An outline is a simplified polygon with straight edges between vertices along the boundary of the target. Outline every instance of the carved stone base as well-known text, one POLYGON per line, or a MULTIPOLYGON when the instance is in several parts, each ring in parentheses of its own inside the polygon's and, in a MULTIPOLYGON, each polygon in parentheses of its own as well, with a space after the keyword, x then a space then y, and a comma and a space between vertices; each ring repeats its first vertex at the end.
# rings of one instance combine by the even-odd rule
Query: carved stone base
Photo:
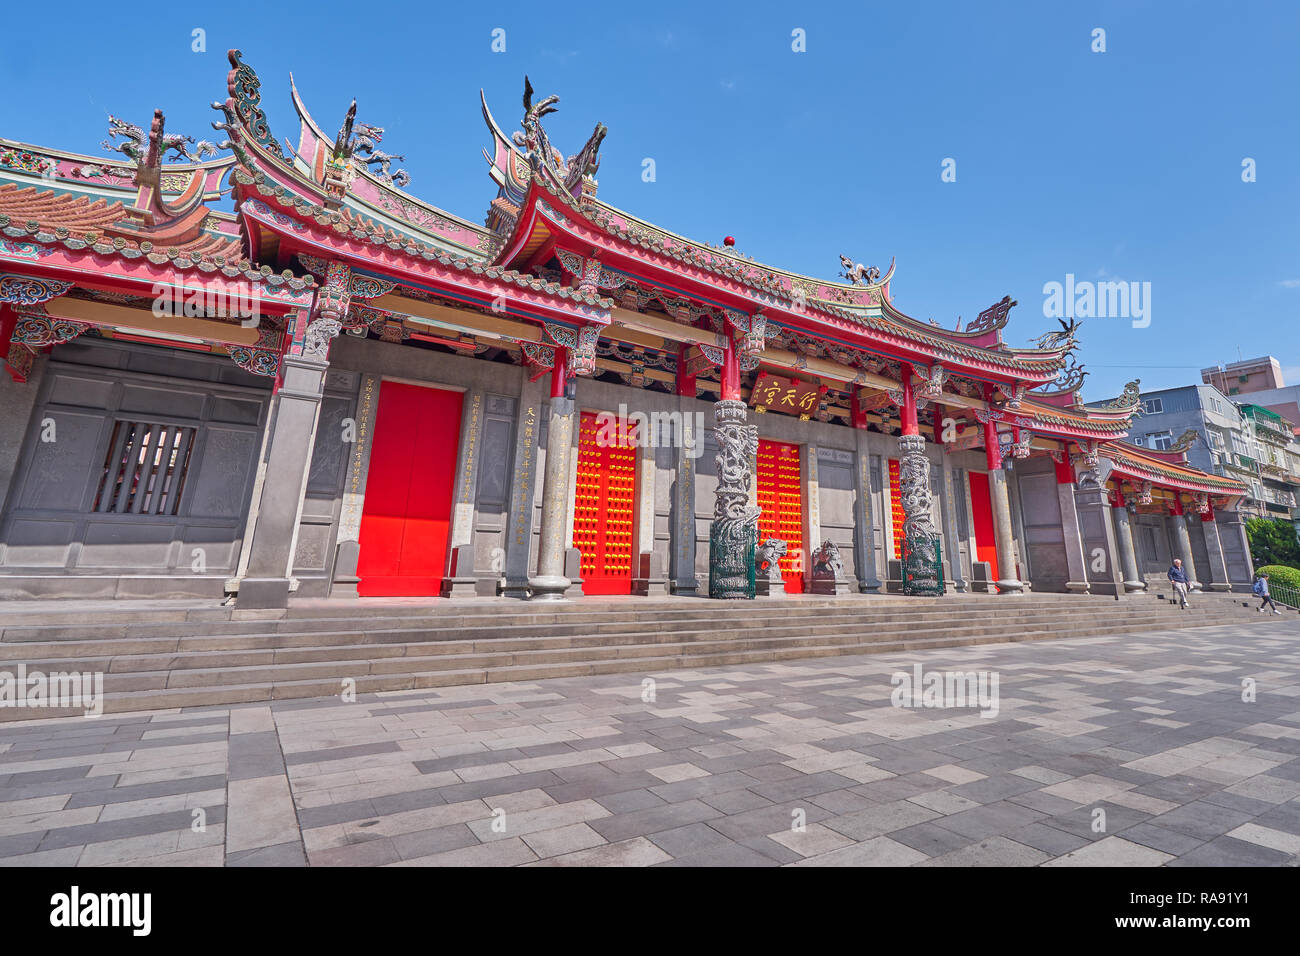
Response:
POLYGON ((358 586, 361 580, 356 573, 359 557, 359 542, 352 540, 340 542, 337 546, 333 580, 330 587, 329 596, 337 598, 359 598, 358 586))
POLYGON ((641 552, 638 556, 636 573, 632 582, 632 593, 641 596, 664 596, 668 594, 667 582, 664 574, 662 558, 658 552, 641 552))
POLYGON ((847 580, 831 578, 814 578, 811 583, 811 593, 823 595, 840 595, 852 593, 853 588, 847 580))
POLYGON ((581 571, 581 551, 576 548, 567 548, 565 552, 565 576, 569 581, 569 585, 562 594, 565 599, 578 599, 583 597, 581 571))
POLYGON ((472 546, 464 545, 453 549, 451 561, 451 573, 442 580, 440 592, 443 597, 451 598, 474 597, 478 596, 477 587, 477 579, 473 573, 474 554, 472 546))

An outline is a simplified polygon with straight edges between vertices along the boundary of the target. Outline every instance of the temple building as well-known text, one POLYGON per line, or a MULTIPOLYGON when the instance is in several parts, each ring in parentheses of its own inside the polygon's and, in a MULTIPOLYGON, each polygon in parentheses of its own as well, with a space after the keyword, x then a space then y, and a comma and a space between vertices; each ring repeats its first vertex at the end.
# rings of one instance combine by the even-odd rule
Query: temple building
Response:
POLYGON ((1085 407, 1075 323, 1018 347, 1007 339, 1014 302, 1009 295, 955 330, 904 315, 891 301, 896 276, 843 257, 835 280, 801 276, 659 228, 597 197, 602 126, 570 157, 551 146, 543 123, 558 98, 535 98, 527 81, 519 132, 507 134, 483 102, 490 187, 482 225, 407 193, 409 178, 352 105, 336 135, 324 132, 290 82, 299 128, 291 141, 268 128, 257 73, 232 50, 216 145, 167 131, 160 111, 145 128, 113 118, 114 160, 0 140, 0 401, 0 597, 234 597, 241 608, 279 608, 293 596, 510 597, 535 601, 612 594, 737 598, 798 593, 1083 592, 1113 598, 1141 589, 1179 555, 1204 589, 1249 590, 1252 569, 1238 505, 1249 489, 1238 479, 1193 468, 1182 445, 1153 450, 1126 441, 1140 405, 1137 381, 1111 402, 1085 407))

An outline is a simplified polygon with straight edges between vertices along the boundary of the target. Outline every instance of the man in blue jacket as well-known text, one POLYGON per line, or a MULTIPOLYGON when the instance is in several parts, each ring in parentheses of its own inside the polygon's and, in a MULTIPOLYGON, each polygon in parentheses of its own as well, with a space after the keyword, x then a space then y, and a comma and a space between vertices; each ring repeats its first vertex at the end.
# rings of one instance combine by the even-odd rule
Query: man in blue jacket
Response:
POLYGON ((1269 592, 1268 577, 1268 573, 1262 573, 1256 580, 1252 589, 1254 594, 1262 598, 1258 611, 1263 612, 1266 605, 1271 608, 1273 613, 1280 615, 1280 611, 1272 600, 1269 592))
POLYGON ((1187 600, 1189 581, 1187 574, 1183 567, 1181 559, 1175 558, 1171 567, 1168 572, 1168 578, 1180 600, 1180 607, 1184 609, 1189 607, 1187 600))

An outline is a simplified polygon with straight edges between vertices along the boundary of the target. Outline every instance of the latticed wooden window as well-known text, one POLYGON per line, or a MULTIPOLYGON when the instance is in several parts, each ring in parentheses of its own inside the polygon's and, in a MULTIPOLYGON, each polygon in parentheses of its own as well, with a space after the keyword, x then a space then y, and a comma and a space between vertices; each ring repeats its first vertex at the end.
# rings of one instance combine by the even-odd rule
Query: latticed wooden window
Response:
POLYGON ((178 425, 118 420, 114 427, 92 510, 97 513, 160 515, 177 515, 193 448, 195 429, 178 425))

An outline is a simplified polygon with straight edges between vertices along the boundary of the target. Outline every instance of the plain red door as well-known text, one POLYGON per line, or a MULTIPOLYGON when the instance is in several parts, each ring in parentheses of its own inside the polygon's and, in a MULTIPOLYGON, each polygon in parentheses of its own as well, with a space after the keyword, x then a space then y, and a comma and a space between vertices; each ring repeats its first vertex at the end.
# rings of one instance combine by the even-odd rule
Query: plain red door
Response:
POLYGON ((968 473, 973 516, 973 522, 976 540, 976 560, 988 562, 991 567, 992 578, 995 582, 1000 579, 989 485, 989 479, 987 474, 972 471, 968 473))
POLYGON ((386 381, 381 386, 360 530, 357 588, 361 596, 426 596, 439 594, 445 572, 462 403, 462 393, 433 388, 386 381))

